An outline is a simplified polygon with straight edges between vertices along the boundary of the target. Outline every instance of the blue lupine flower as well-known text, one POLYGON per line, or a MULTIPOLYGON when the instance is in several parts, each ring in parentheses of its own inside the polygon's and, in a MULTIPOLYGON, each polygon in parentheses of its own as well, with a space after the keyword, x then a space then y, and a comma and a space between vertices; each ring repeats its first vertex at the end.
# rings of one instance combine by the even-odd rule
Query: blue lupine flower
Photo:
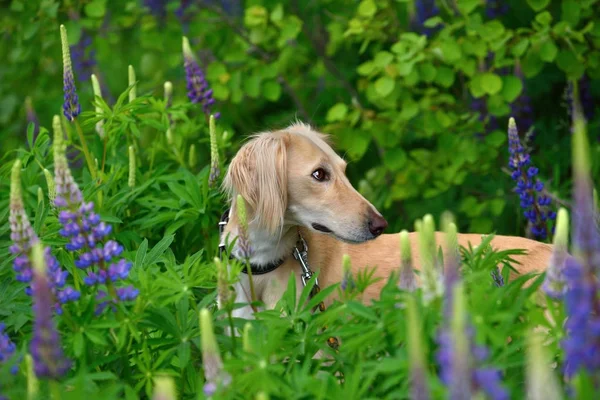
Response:
MULTIPOLYGON (((9 220, 13 244, 9 249, 12 254, 16 256, 13 265, 14 270, 16 273, 16 280, 25 283, 31 283, 33 275, 30 260, 32 247, 40 241, 32 227, 24 209, 21 188, 20 172, 21 164, 19 159, 13 165, 11 178, 10 213, 9 220)), ((64 289, 68 272, 61 269, 60 265, 56 259, 51 253, 50 248, 46 247, 44 251, 45 262, 47 266, 49 283, 53 299, 59 302, 52 301, 58 314, 62 312, 61 304, 79 299, 79 292, 69 287, 64 289)), ((31 295, 33 289, 29 286, 25 288, 26 294, 31 295)))
MULTIPOLYGON (((6 326, 2 323, 0 323, 0 364, 7 362, 15 353, 16 349, 16 345, 11 341, 9 336, 4 331, 6 326)), ((18 366, 16 365, 12 367, 11 371, 14 375, 18 370, 18 366)))
MULTIPOLYGON (((62 227, 58 234, 70 240, 64 247, 69 251, 77 253, 75 266, 89 271, 83 282, 90 286, 105 284, 112 286, 113 283, 127 278, 131 267, 131 262, 119 258, 123 251, 123 247, 114 240, 107 240, 109 235, 112 231, 112 227, 101 220, 99 215, 94 212, 94 203, 83 201, 83 196, 69 169, 64 152, 65 146, 60 133, 55 133, 54 142, 54 152, 56 193, 55 204, 59 212, 58 219, 62 227)), ((116 288, 111 297, 113 302, 120 300, 134 300, 138 293, 136 289, 130 288, 116 288)))
POLYGON ((509 12, 510 6, 506 1, 500 0, 486 0, 485 11, 486 16, 490 19, 495 19, 500 17, 509 12))
MULTIPOLYGON (((183 47, 184 65, 186 73, 186 77, 188 97, 192 103, 202 105, 203 112, 209 117, 211 114, 210 110, 215 101, 213 97, 213 90, 209 88, 205 75, 195 58, 190 46, 188 38, 183 36, 183 47)), ((214 113, 215 120, 219 118, 220 114, 220 113, 214 113)))
POLYGON ((544 185, 540 180, 535 178, 539 171, 536 167, 532 166, 530 156, 521 144, 514 118, 511 117, 509 121, 508 135, 509 141, 509 167, 511 171, 511 177, 516 183, 515 192, 519 195, 521 208, 524 210, 524 215, 531 224, 531 231, 535 238, 546 239, 549 232, 548 223, 556 218, 556 213, 548 208, 552 201, 548 196, 543 194, 544 185))
POLYGON ((72 65, 80 79, 87 81, 90 78, 97 63, 95 55, 96 55, 96 50, 90 47, 93 41, 92 37, 88 31, 83 30, 79 42, 75 45, 70 47, 72 65))
POLYGON ((34 275, 32 287, 33 291, 33 309, 35 316, 33 338, 30 344, 30 349, 34 364, 35 375, 39 378, 43 378, 56 379, 61 377, 71 368, 71 362, 64 355, 61 345, 59 336, 52 318, 52 299, 53 295, 50 286, 49 277, 44 259, 44 251, 41 244, 38 243, 33 246, 32 253, 32 262, 34 271, 34 275))
POLYGON ((440 11, 437 5, 435 0, 415 0, 415 12, 412 18, 411 24, 414 30, 422 33, 429 37, 433 35, 442 28, 439 25, 433 28, 428 28, 423 26, 424 22, 429 19, 439 14, 440 11))
POLYGON ((161 25, 163 24, 166 18, 167 12, 166 8, 168 0, 143 0, 144 5, 149 9, 150 13, 158 20, 161 25))
POLYGON ((63 87, 64 95, 63 112, 65 116, 69 121, 73 121, 81 112, 81 108, 76 90, 75 82, 73 73, 70 53, 67 36, 66 28, 62 24, 60 28, 63 62, 63 87))

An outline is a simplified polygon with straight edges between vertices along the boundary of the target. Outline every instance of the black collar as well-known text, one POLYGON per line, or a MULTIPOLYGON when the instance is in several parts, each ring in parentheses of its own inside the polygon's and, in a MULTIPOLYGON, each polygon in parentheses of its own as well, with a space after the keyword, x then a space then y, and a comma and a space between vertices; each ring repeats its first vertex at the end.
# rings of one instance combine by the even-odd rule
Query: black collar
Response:
MULTIPOLYGON (((252 275, 259 275, 266 274, 275 270, 283 264, 286 258, 282 258, 282 259, 274 261, 270 263, 261 265, 251 264, 250 263, 250 267, 252 275)), ((219 224, 219 233, 221 241, 219 245, 219 255, 221 258, 226 248, 226 244, 222 235, 225 227, 229 221, 229 215, 230 209, 227 209, 222 215, 219 224)), ((241 271, 242 272, 248 274, 246 265, 241 271)), ((235 259, 234 255, 230 255, 229 259, 235 259)))

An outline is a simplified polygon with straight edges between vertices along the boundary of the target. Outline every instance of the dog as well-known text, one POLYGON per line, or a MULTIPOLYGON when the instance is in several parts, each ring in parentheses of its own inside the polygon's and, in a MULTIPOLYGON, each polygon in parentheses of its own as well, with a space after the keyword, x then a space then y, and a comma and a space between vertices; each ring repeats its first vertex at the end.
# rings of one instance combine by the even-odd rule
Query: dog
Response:
MULTIPOLYGON (((285 291, 290 274, 296 275, 298 288, 302 285, 299 261, 292 254, 300 236, 305 240, 308 250, 308 265, 319 272, 318 280, 321 288, 342 281, 342 258, 344 254, 350 255, 353 276, 366 266, 375 267, 375 278, 383 278, 366 289, 364 300, 376 299, 392 271, 398 271, 400 263, 399 234, 383 234, 389 224, 378 210, 352 186, 345 173, 347 163, 333 150, 327 136, 302 123, 295 123, 285 129, 260 133, 253 136, 240 149, 229 165, 222 185, 230 200, 230 208, 221 235, 222 247, 231 246, 230 256, 239 259, 244 257, 244 248, 239 243, 240 225, 235 212, 237 195, 241 195, 246 203, 248 219, 247 240, 251 249, 249 259, 252 269, 256 298, 268 309, 273 309, 285 291)), ((497 250, 524 249, 526 254, 512 256, 520 265, 520 273, 542 272, 548 264, 552 251, 551 245, 520 237, 495 236, 490 244, 497 250)), ((251 303, 249 275, 241 273, 239 282, 235 285, 236 303, 251 303)), ((462 246, 477 246, 483 238, 478 234, 458 234, 458 243, 462 246)), ((420 269, 417 233, 409 233, 414 267, 420 269)), ((248 319, 253 317, 253 309, 248 305, 235 310, 235 316, 248 319)), ((436 242, 444 247, 443 233, 436 232, 436 242)), ((327 298, 326 303, 330 305, 334 298, 327 298)))

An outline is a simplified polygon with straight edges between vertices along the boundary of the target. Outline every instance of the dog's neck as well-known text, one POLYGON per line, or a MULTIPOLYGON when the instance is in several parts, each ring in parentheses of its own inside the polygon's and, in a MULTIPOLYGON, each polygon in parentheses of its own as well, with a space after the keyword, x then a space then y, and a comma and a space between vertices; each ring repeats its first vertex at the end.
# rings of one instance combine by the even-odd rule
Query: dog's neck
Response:
MULTIPOLYGON (((258 266, 267 265, 292 256, 293 249, 298 239, 298 234, 297 225, 293 224, 286 224, 275 234, 270 233, 256 226, 251 220, 248 226, 248 237, 250 252, 249 263, 258 266)), ((232 256, 241 260, 244 256, 244 252, 240 244, 239 234, 240 232, 240 226, 235 215, 231 215, 230 219, 223 233, 228 246, 237 237, 238 237, 231 251, 232 256)))

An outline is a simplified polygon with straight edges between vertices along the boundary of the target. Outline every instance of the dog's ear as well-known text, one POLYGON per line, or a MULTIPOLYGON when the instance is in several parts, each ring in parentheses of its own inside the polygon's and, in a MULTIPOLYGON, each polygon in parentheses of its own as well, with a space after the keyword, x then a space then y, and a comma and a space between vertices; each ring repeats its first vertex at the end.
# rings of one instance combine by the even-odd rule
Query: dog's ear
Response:
POLYGON ((256 136, 242 147, 230 163, 227 174, 223 183, 225 189, 234 201, 237 194, 241 195, 247 203, 250 218, 261 228, 273 234, 282 226, 287 205, 287 143, 290 135, 284 133, 280 134, 273 134, 269 133, 256 136))

